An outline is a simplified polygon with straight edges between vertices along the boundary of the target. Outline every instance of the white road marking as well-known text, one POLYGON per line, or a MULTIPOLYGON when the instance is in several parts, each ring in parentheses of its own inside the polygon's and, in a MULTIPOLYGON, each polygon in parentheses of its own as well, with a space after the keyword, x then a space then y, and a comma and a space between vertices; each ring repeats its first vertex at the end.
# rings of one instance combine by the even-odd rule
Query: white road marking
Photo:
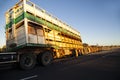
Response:
POLYGON ((35 76, 30 76, 19 80, 27 80, 38 77, 37 75, 33 75, 35 76))

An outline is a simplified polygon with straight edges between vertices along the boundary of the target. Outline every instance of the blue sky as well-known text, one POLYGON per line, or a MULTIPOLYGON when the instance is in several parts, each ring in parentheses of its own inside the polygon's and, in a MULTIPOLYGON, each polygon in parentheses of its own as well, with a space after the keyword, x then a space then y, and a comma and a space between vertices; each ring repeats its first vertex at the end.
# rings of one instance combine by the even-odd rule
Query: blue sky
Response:
MULTIPOLYGON (((29 0, 33 2, 44 9, 57 17, 79 31, 81 35, 82 41, 91 45, 99 44, 100 45, 120 45, 120 8, 120 0, 29 0)), ((5 32, 4 28, 5 24, 5 18, 4 13, 17 2, 20 0, 1 0, 0 3, 0 46, 4 45, 5 43, 5 32)))

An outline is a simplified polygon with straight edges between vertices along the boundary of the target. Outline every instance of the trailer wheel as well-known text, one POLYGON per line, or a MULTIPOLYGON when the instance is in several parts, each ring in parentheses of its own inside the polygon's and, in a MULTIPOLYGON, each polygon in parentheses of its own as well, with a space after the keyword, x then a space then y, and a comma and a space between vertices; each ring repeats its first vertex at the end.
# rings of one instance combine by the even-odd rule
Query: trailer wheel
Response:
POLYGON ((22 54, 20 57, 19 64, 21 69, 22 69, 26 70, 31 69, 35 66, 36 62, 36 58, 35 55, 31 54, 22 54))
POLYGON ((75 57, 76 56, 76 52, 74 48, 72 51, 72 55, 70 56, 75 57))
POLYGON ((38 64, 39 62, 42 66, 46 66, 50 64, 51 64, 53 57, 52 56, 52 52, 51 51, 47 51, 43 53, 40 53, 38 56, 38 64))

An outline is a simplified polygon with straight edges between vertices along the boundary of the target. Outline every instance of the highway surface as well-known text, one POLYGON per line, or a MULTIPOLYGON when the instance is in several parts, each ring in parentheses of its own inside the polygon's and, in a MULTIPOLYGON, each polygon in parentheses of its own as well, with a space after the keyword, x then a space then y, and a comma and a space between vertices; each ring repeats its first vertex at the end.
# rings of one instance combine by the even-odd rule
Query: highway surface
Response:
POLYGON ((44 67, 37 65, 34 69, 25 71, 23 70, 18 69, 17 67, 4 69, 5 68, 0 69, 0 80, 120 80, 120 49, 113 49, 115 50, 106 51, 95 53, 90 54, 82 56, 80 56, 77 58, 66 58, 62 59, 54 60, 52 64, 46 67, 44 67))

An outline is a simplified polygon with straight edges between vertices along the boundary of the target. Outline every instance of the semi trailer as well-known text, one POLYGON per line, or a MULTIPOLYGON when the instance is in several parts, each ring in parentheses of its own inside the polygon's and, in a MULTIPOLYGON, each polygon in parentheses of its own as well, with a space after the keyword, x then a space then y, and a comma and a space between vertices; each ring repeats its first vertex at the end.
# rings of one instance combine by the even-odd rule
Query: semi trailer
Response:
POLYGON ((49 65, 52 61, 54 59, 61 58, 69 56, 73 56, 77 57, 82 53, 83 47, 81 38, 80 33, 69 25, 59 19, 46 11, 35 4, 28 0, 21 0, 17 3, 5 13, 6 23, 5 31, 6 37, 6 46, 7 52, 5 53, 0 53, 0 65, 10 63, 18 63, 21 68, 24 69, 32 69, 36 64, 37 63, 42 65, 45 66, 49 65))

